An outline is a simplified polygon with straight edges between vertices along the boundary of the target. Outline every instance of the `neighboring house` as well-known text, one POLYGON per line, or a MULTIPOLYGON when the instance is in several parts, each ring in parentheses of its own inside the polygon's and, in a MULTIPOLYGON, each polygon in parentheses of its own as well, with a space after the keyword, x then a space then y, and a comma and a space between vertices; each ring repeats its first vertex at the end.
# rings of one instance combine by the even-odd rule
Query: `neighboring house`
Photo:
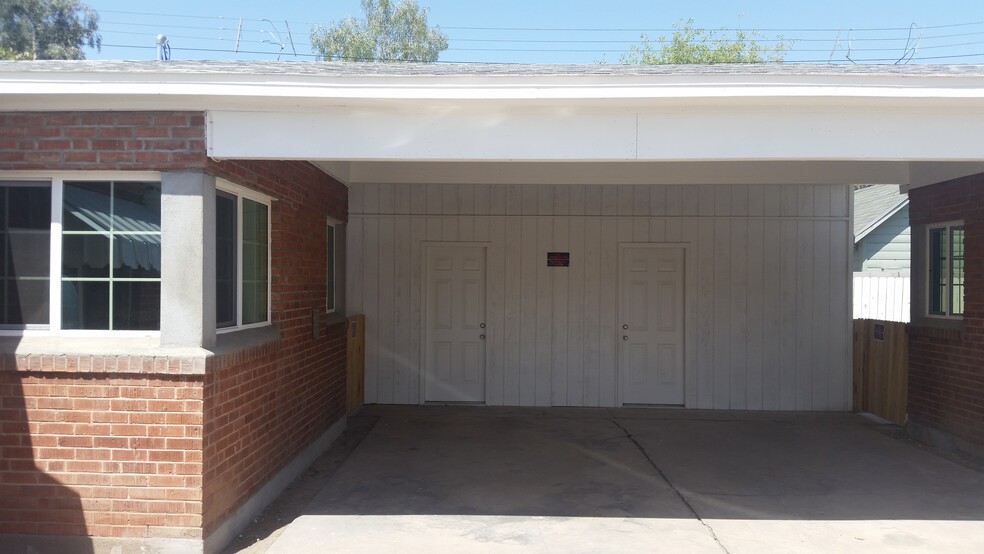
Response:
POLYGON ((854 190, 854 263, 854 319, 861 318, 908 322, 910 314, 910 236, 907 194, 900 193, 898 185, 868 185, 854 190))
POLYGON ((907 194, 900 194, 898 185, 872 185, 854 190, 854 255, 853 272, 873 273, 882 272, 900 275, 908 275, 910 264, 910 237, 908 199, 907 194))
MULTIPOLYGON (((971 209, 951 189, 967 194, 984 189, 976 180, 942 188, 929 185, 981 172, 980 128, 984 128, 984 74, 979 68, 798 66, 486 66, 261 62, 0 62, 0 243, 5 249, 0 337, 0 547, 60 544, 64 549, 171 548, 215 552, 241 529, 345 427, 345 315, 364 312, 366 317, 366 403, 548 406, 678 406, 690 409, 851 410, 851 186, 854 183, 901 183, 912 188, 913 210, 936 243, 966 223, 969 255, 977 249, 971 209)), ((976 356, 939 370, 970 383, 978 350, 980 301, 967 291, 966 314, 954 314, 957 303, 929 320, 934 330, 913 341, 936 353, 955 345, 976 356)), ((947 396, 925 423, 948 431, 947 396)), ((952 298, 960 284, 931 281, 952 298)), ((969 422, 961 436, 979 440, 969 422)))

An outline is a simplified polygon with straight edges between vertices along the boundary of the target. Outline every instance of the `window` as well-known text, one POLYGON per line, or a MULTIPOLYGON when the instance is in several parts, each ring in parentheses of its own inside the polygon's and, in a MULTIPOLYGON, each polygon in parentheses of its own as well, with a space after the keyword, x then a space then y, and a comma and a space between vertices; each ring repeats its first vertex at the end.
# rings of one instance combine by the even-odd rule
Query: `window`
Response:
POLYGON ((67 331, 158 331, 160 327, 161 237, 161 187, 157 173, 129 173, 117 180, 104 173, 94 178, 89 173, 41 180, 0 180, 0 329, 67 331))
POLYGON ((327 227, 327 270, 326 309, 327 313, 333 313, 336 309, 336 242, 336 224, 329 220, 327 227))
POLYGON ((269 200, 255 193, 226 183, 224 188, 217 190, 216 198, 216 328, 230 328, 261 325, 269 323, 269 253, 269 200))
POLYGON ((62 245, 61 325, 63 329, 137 330, 158 330, 160 325, 161 260, 161 236, 160 219, 161 185, 156 182, 94 181, 65 181, 63 186, 62 245))
POLYGON ((964 311, 964 228, 959 223, 928 227, 928 268, 929 272, 928 285, 928 313, 937 316, 962 316, 964 311))
POLYGON ((51 183, 0 181, 0 328, 24 328, 49 325, 49 317, 51 210, 51 183))

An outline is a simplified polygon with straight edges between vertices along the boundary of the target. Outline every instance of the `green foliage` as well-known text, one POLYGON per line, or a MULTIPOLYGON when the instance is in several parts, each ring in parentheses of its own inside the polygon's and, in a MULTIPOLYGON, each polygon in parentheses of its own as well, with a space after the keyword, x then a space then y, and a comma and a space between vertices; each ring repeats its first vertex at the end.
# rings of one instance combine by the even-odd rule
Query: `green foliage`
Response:
POLYGON ((0 60, 26 60, 30 59, 30 54, 23 52, 16 52, 6 47, 0 46, 0 60))
POLYGON ((313 48, 318 57, 323 60, 432 62, 437 60, 440 53, 448 48, 448 37, 437 27, 429 27, 427 23, 427 8, 419 8, 415 0, 402 0, 396 5, 389 0, 361 0, 366 19, 360 20, 350 17, 326 26, 316 26, 312 28, 310 35, 313 48))
POLYGON ((100 49, 101 37, 98 33, 98 14, 87 5, 78 0, 0 0, 0 57, 7 59, 66 59, 77 60, 86 58, 82 47, 88 46, 100 49))
POLYGON ((674 23, 674 32, 670 38, 660 36, 654 43, 646 35, 642 35, 640 45, 633 45, 628 53, 621 56, 620 63, 635 64, 706 64, 729 63, 782 63, 791 44, 778 35, 774 43, 763 45, 761 36, 757 32, 736 31, 733 37, 720 37, 715 31, 695 28, 693 19, 674 23))

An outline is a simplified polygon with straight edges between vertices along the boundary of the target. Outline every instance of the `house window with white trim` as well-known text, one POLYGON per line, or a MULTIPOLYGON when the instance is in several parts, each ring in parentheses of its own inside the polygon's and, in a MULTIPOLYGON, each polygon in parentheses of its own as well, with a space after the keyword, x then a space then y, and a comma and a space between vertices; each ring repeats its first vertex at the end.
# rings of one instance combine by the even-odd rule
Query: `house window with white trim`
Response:
POLYGON ((960 317, 964 312, 964 228, 962 224, 945 224, 947 225, 929 226, 928 231, 928 302, 927 311, 931 316, 960 317))
POLYGON ((0 181, 0 329, 7 331, 123 331, 156 332, 160 328, 161 264, 161 185, 157 174, 128 175, 117 179, 105 174, 79 174, 47 178, 8 179, 0 181))
POLYGON ((270 207, 269 199, 230 188, 216 190, 216 327, 222 329, 264 325, 270 323, 270 284, 269 275, 270 253, 269 243, 270 207))
POLYGON ((336 223, 329 219, 327 226, 327 266, 326 273, 327 277, 326 300, 326 309, 327 313, 332 313, 336 311, 336 307, 337 281, 336 277, 337 267, 336 258, 337 254, 336 241, 336 223))

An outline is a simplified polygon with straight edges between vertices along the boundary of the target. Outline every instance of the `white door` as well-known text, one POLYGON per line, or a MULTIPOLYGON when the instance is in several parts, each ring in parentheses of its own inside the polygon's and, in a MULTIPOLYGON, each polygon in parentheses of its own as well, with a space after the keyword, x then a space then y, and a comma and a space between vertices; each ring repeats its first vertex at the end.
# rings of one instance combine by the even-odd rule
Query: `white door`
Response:
POLYGON ((624 245, 620 252, 619 312, 620 316, 618 364, 622 403, 632 405, 684 405, 684 248, 676 248, 634 245, 624 245))
POLYGON ((485 339, 486 249, 482 246, 428 246, 426 250, 426 302, 424 400, 428 402, 485 402, 485 339))

